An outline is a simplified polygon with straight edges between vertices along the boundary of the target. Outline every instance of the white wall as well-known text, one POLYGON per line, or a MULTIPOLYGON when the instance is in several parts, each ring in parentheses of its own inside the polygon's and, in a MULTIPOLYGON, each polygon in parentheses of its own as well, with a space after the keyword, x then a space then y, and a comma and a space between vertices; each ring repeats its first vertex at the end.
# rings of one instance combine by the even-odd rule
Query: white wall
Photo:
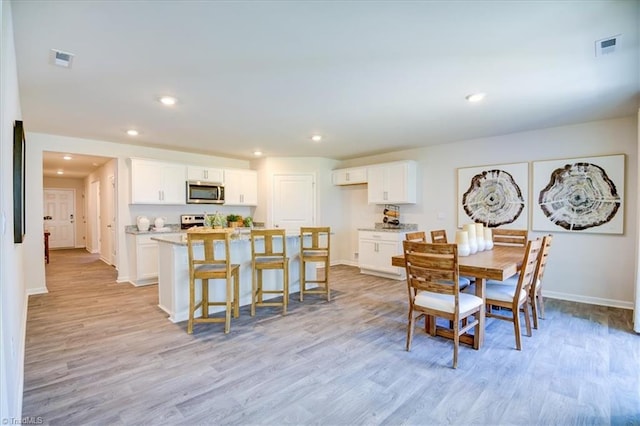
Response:
MULTIPOLYGON (((0 18, 2 22, 2 30, 0 50, 0 215, 0 352, 0 415, 4 424, 21 419, 22 407, 24 353, 27 304, 25 293, 25 278, 23 274, 23 256, 25 252, 25 245, 14 245, 13 240, 13 179, 12 175, 13 155, 13 120, 20 120, 21 116, 10 1, 0 0, 0 18)), ((39 236, 42 241, 41 230, 39 236)))
MULTIPOLYGON (((252 161, 252 169, 257 170, 259 186, 258 190, 259 198, 254 219, 260 222, 264 222, 267 227, 272 226, 273 221, 272 214, 272 199, 274 174, 314 173, 316 180, 316 226, 330 226, 333 234, 332 241, 334 247, 336 234, 341 233, 345 223, 342 212, 343 208, 339 199, 340 195, 339 188, 333 185, 331 181, 331 170, 335 168, 338 161, 331 159, 316 157, 278 157, 276 158, 266 158, 252 161)), ((336 264, 337 255, 332 249, 331 254, 331 262, 336 264)))
MULTIPOLYGON (((457 227, 457 176, 457 168, 495 164, 616 154, 626 154, 625 218, 623 235, 588 234, 556 232, 545 277, 545 295, 552 297, 604 305, 632 308, 634 299, 636 250, 635 246, 638 222, 638 196, 636 186, 638 179, 638 130, 636 116, 567 126, 544 129, 502 136, 464 141, 458 143, 432 146, 342 162, 339 168, 405 159, 418 160, 419 195, 417 204, 401 206, 402 223, 418 223, 420 229, 429 230, 443 227, 451 235, 457 227), (442 213, 443 218, 438 220, 438 213, 442 213)), ((362 203, 366 198, 366 186, 343 188, 343 200, 347 204, 344 208, 352 212, 360 210, 361 214, 350 214, 357 221, 350 224, 349 229, 371 225, 381 221, 383 206, 370 206, 362 203)), ((357 247, 357 234, 351 234, 349 241, 342 241, 339 248, 341 259, 350 259, 353 247, 357 247)), ((530 232, 531 237, 541 236, 541 232, 530 232)))

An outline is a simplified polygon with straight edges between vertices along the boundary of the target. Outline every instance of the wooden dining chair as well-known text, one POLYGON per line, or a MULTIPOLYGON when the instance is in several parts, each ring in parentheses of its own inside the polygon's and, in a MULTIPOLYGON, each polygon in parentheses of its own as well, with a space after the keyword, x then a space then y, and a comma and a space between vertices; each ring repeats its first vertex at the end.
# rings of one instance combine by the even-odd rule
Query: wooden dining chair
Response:
POLYGON ((542 281, 548 258, 550 249, 553 239, 553 235, 549 234, 544 236, 542 240, 542 245, 535 271, 532 283, 530 295, 530 299, 532 307, 533 321, 533 325, 534 329, 538 329, 538 317, 544 319, 544 304, 542 292, 542 281))
POLYGON ((325 294, 328 302, 331 300, 330 281, 330 244, 331 232, 330 227, 300 227, 300 301, 302 302, 305 294, 325 294), (316 265, 321 264, 323 267, 323 277, 314 279, 307 278, 306 271, 306 267, 308 263, 316 265), (317 284, 316 288, 307 289, 307 284, 317 284))
POLYGON ((416 231, 412 232, 409 232, 405 234, 405 240, 409 241, 418 242, 422 242, 426 243, 427 242, 426 237, 426 233, 423 231, 416 231))
MULTIPOLYGON (((431 242, 435 244, 447 244, 448 240, 446 230, 433 230, 429 232, 431 237, 431 242)), ((460 276, 459 278, 460 286, 460 290, 462 290, 468 286, 476 280, 472 277, 460 276)))
POLYGON ((517 350, 521 350, 521 340, 520 311, 524 313, 527 335, 531 337, 531 323, 529 315, 529 299, 539 255, 542 247, 542 239, 536 239, 538 240, 528 241, 525 252, 518 280, 516 285, 506 285, 502 282, 487 281, 485 288, 485 301, 491 308, 487 309, 486 316, 508 321, 513 322, 517 350), (498 313, 494 313, 492 307, 501 307, 511 310, 511 315, 509 316, 498 313))
POLYGON ((224 334, 229 333, 232 311, 235 319, 239 316, 239 264, 232 264, 230 258, 230 232, 223 230, 216 230, 201 228, 192 228, 187 231, 187 236, 189 271, 189 315, 187 329, 187 334, 193 334, 193 323, 203 323, 224 322, 224 334), (225 280, 225 300, 210 301, 210 293, 209 280, 218 280, 225 280), (225 317, 209 317, 209 310, 210 306, 225 306, 225 317), (197 304, 195 300, 196 293, 195 285, 196 280, 201 280, 201 299, 197 304), (200 318, 195 318, 195 312, 201 308, 201 314, 200 318))
MULTIPOLYGON (((480 336, 483 332, 480 319, 484 316, 484 305, 482 299, 474 295, 460 292, 459 283, 457 244, 435 244, 405 241, 403 243, 409 299, 409 307, 406 350, 410 352, 416 321, 423 317, 432 319, 428 321, 430 335, 436 335, 436 317, 448 319, 452 324, 452 335, 454 343, 453 368, 457 368, 460 336, 475 327, 476 336, 480 336), (467 320, 466 324, 460 325, 463 319, 467 320)), ((477 344, 482 338, 475 339, 474 348, 478 349, 477 344)))
POLYGON ((267 306, 282 306, 282 313, 286 316, 289 297, 289 259, 286 252, 286 233, 285 229, 252 229, 250 233, 252 261, 251 260, 252 277, 251 316, 255 315, 256 306, 262 307, 267 306), (263 283, 263 275, 265 271, 282 270, 282 288, 264 288, 263 283), (282 295, 282 300, 264 300, 264 295, 282 295))
POLYGON ((434 243, 444 243, 444 244, 448 243, 447 235, 445 230, 434 230, 430 231, 431 238, 431 242, 434 243))
POLYGON ((515 229, 493 228, 492 231, 492 236, 494 245, 498 245, 517 246, 524 247, 527 245, 528 237, 528 230, 524 229, 515 229))

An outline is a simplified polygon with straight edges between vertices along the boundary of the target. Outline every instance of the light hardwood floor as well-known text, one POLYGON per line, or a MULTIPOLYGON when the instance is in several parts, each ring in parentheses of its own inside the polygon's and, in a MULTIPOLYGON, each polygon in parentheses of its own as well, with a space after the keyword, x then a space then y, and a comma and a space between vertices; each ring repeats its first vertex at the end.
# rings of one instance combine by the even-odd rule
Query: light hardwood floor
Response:
POLYGON ((523 337, 523 351, 516 351, 511 323, 487 319, 485 345, 479 352, 462 345, 457 370, 451 369, 452 343, 416 331, 411 352, 405 352, 407 303, 406 282, 361 275, 355 267, 332 267, 332 301, 309 295, 302 304, 292 295, 287 316, 277 308, 262 308, 252 319, 246 306, 232 323, 230 335, 223 335, 222 324, 196 324, 193 335, 186 335, 186 323, 172 324, 157 306, 157 286, 139 287, 115 283, 116 272, 83 250, 51 251, 51 262, 47 267, 48 294, 30 296, 28 309, 23 416, 40 417, 45 424, 83 425, 88 424, 185 424, 352 425, 447 424, 514 425, 640 424, 640 337, 631 332, 631 311, 553 300, 546 301, 546 318, 531 337, 523 337))

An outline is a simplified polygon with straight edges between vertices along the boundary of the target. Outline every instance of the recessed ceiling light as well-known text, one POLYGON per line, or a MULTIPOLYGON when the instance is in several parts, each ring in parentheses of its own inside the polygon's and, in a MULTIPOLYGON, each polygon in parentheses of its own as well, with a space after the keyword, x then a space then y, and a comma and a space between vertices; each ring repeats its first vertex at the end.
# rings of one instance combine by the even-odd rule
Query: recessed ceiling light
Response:
POLYGON ((163 96, 159 98, 159 101, 164 105, 168 106, 172 106, 176 104, 177 103, 177 99, 175 97, 167 96, 163 96))
POLYGON ((70 160, 73 158, 69 155, 66 155, 62 157, 64 158, 62 159, 66 160, 70 160))
POLYGON ((478 102, 484 99, 486 95, 485 93, 475 93, 466 96, 465 99, 470 102, 478 102))
POLYGON ((262 151, 258 150, 257 150, 252 153, 256 156, 261 156, 263 154, 262 151))
POLYGON ((130 136, 138 136, 139 134, 139 132, 137 130, 133 129, 128 129, 126 133, 130 136))
POLYGON ((64 171, 63 170, 59 170, 58 169, 57 174, 60 175, 64 174, 64 171))
POLYGON ((316 142, 320 142, 322 140, 322 136, 320 135, 313 135, 311 138, 312 141, 316 142))

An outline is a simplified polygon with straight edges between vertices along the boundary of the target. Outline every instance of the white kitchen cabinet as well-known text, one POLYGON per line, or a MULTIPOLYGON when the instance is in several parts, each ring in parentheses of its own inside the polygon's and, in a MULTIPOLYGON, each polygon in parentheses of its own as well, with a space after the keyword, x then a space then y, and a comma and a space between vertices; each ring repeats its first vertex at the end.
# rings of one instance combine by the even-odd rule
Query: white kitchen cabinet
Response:
POLYGON ((210 168, 198 166, 187 166, 187 179, 191 181, 202 181, 216 183, 220 183, 224 182, 224 170, 217 168, 210 168))
POLYGON ((335 185, 345 185, 362 184, 367 183, 367 167, 360 167, 356 168, 338 169, 332 171, 332 183, 335 185))
POLYGON ((240 206, 255 206, 258 202, 258 191, 257 172, 253 170, 233 169, 225 169, 224 174, 225 205, 240 206))
POLYGON ((391 258, 396 255, 403 253, 403 249, 402 242, 404 238, 404 232, 399 232, 359 231, 359 267, 361 273, 396 279, 403 279, 407 276, 404 268, 395 267, 391 265, 391 258))
POLYGON ((131 159, 131 204, 161 204, 186 205, 186 165, 139 159, 131 159))
MULTIPOLYGON (((158 283, 158 272, 159 268, 158 257, 158 242, 150 238, 160 234, 155 234, 131 234, 128 236, 129 240, 130 261, 131 277, 130 282, 135 286, 140 286, 158 283)), ((174 235, 181 235, 178 233, 162 233, 163 236, 174 235)))
POLYGON ((417 197, 417 188, 416 165, 415 161, 401 161, 397 162, 387 163, 369 166, 367 171, 368 179, 368 204, 415 204, 417 197))

